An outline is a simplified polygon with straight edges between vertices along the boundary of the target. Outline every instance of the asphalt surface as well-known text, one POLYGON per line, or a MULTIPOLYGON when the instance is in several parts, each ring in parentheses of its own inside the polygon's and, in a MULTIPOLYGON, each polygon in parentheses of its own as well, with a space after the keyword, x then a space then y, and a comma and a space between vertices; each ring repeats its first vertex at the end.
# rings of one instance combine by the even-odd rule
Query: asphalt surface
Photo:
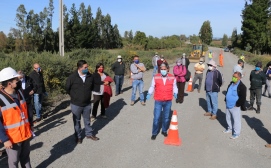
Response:
MULTIPOLYGON (((51 111, 48 118, 36 125, 36 133, 37 137, 31 141, 31 163, 33 167, 42 168, 52 167, 57 168, 73 168, 77 167, 84 168, 125 168, 129 167, 142 168, 177 168, 181 167, 190 168, 200 167, 213 168, 217 167, 224 168, 253 168, 257 167, 262 168, 271 168, 271 149, 264 148, 264 144, 271 143, 271 136, 270 132, 271 128, 270 99, 262 96, 262 110, 259 115, 254 111, 250 111, 242 112, 242 129, 240 137, 235 140, 230 139, 230 134, 224 134, 222 131, 226 128, 224 92, 231 79, 233 66, 237 64, 237 57, 228 52, 224 54, 224 67, 217 68, 223 73, 225 81, 219 94, 219 103, 218 120, 213 121, 203 115, 206 110, 205 92, 198 93, 196 88, 194 92, 188 92, 185 97, 183 104, 177 104, 173 100, 172 110, 177 110, 178 116, 179 135, 182 140, 181 146, 171 146, 163 144, 164 138, 160 133, 154 141, 150 139, 151 135, 154 103, 153 99, 146 102, 146 106, 142 106, 138 101, 134 106, 130 106, 131 86, 129 79, 125 79, 124 92, 122 95, 112 97, 110 106, 106 112, 108 119, 98 118, 92 125, 100 140, 96 142, 85 138, 82 144, 78 145, 75 144, 73 133, 74 133, 72 118, 68 99, 61 101, 55 110, 51 111)), ((150 86, 151 80, 152 70, 145 73, 144 80, 145 84, 144 89, 146 92, 150 86)), ((249 89, 249 73, 254 67, 249 65, 245 65, 246 76, 242 80, 249 89)), ((218 59, 219 49, 211 48, 215 54, 215 60, 218 64, 218 59)), ((0 168, 5 167, 7 160, 2 157, 0 161, 0 168)), ((194 71, 192 62, 189 67, 193 75, 194 71)), ((249 100, 249 91, 247 95, 247 100, 249 100)))

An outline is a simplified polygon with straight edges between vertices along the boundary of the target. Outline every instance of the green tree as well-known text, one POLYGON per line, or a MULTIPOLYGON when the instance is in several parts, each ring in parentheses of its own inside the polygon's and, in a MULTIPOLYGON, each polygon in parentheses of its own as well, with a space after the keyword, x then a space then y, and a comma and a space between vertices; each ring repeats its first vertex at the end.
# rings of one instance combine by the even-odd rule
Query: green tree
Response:
POLYGON ((135 36, 133 40, 133 43, 141 46, 145 49, 147 48, 148 41, 145 33, 143 32, 137 31, 135 34, 135 36))
POLYGON ((0 51, 2 51, 6 49, 7 45, 7 38, 4 32, 2 31, 0 31, 0 51))
POLYGON ((208 19, 206 22, 205 20, 200 30, 199 35, 200 38, 202 42, 208 45, 210 45, 210 44, 212 41, 213 36, 212 32, 212 28, 210 24, 210 22, 208 19))
POLYGON ((232 33, 231 38, 232 45, 233 47, 237 47, 237 43, 238 39, 237 30, 238 29, 234 28, 232 33))
POLYGON ((252 51, 256 51, 261 53, 264 52, 264 49, 267 43, 267 36, 266 32, 267 32, 266 26, 268 20, 270 3, 269 0, 251 0, 251 1, 250 5, 248 1, 245 2, 245 6, 242 12, 242 20, 243 18, 241 30, 243 31, 242 36, 242 45, 244 49, 247 44, 250 44, 252 51))
POLYGON ((193 35, 188 38, 190 38, 190 42, 193 44, 198 44, 200 40, 200 37, 194 34, 193 35))
POLYGON ((228 36, 225 34, 224 33, 222 40, 222 46, 224 46, 224 47, 228 45, 228 36))

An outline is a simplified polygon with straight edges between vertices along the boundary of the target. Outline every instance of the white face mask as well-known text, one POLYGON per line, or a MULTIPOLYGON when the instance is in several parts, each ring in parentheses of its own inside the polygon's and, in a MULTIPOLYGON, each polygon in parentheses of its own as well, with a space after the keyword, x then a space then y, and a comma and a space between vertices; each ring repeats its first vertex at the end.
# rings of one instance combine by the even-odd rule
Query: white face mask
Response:
POLYGON ((208 68, 211 72, 213 69, 213 67, 212 66, 208 66, 208 68))
POLYGON ((121 62, 121 59, 116 60, 119 62, 121 62))
POLYGON ((269 69, 271 69, 271 66, 269 66, 269 69))
POLYGON ((202 60, 201 62, 200 60, 199 64, 203 64, 202 60))
POLYGON ((165 59, 160 59, 163 61, 165 59))

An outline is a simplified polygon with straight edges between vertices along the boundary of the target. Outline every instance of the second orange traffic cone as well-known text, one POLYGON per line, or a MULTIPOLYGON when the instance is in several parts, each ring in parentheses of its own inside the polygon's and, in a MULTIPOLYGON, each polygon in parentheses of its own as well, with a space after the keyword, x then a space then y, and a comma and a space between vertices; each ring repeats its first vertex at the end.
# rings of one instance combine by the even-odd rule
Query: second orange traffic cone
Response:
POLYGON ((173 145, 180 146, 182 142, 181 138, 179 138, 178 128, 177 113, 175 109, 174 111, 171 119, 170 128, 169 126, 168 136, 165 138, 164 143, 164 144, 169 145, 173 145))
POLYGON ((193 90, 192 85, 192 76, 190 76, 190 79, 188 83, 188 86, 186 91, 192 92, 191 91, 193 90))

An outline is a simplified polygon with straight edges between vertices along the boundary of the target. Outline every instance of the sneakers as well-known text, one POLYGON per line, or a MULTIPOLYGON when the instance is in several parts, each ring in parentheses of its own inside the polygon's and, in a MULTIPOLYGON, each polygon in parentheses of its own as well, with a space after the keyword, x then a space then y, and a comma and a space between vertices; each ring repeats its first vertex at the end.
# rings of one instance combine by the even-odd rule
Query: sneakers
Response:
POLYGON ((144 103, 142 100, 141 105, 145 106, 146 105, 145 102, 144 103))
POLYGON ((228 129, 227 129, 222 132, 224 133, 232 133, 232 130, 228 129))
POLYGON ((130 105, 133 106, 134 105, 134 101, 131 101, 130 105))
POLYGON ((208 119, 212 120, 216 120, 217 119, 216 115, 213 115, 208 119))
POLYGON ((240 136, 235 134, 234 134, 229 138, 232 139, 236 139, 240 136))
POLYGON ((92 115, 90 119, 92 123, 93 122, 96 121, 96 117, 93 116, 92 115))

